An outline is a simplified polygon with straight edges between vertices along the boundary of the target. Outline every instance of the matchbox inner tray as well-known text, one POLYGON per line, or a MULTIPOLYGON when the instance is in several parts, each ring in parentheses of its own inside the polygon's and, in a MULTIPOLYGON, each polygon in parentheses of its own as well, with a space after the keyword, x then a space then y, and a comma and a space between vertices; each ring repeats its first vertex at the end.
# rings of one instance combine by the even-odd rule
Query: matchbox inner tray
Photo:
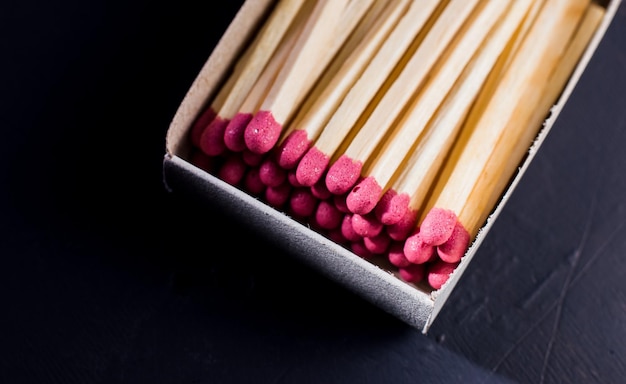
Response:
POLYGON ((285 213, 270 206, 263 201, 203 170, 194 164, 191 159, 192 147, 189 136, 191 127, 213 97, 252 37, 262 24, 274 2, 269 0, 248 0, 243 4, 189 89, 171 122, 166 139, 166 151, 163 163, 165 189, 171 192, 189 193, 198 197, 276 243, 294 257, 361 296, 376 306, 426 333, 469 263, 476 257, 490 257, 479 252, 481 241, 488 235, 508 197, 523 176, 525 170, 539 148, 544 138, 557 119, 570 94, 575 91, 575 86, 610 24, 622 0, 614 0, 602 4, 606 9, 604 17, 545 122, 501 197, 458 265, 447 281, 440 289, 434 290, 424 285, 407 283, 401 279, 390 265, 361 257, 285 213))

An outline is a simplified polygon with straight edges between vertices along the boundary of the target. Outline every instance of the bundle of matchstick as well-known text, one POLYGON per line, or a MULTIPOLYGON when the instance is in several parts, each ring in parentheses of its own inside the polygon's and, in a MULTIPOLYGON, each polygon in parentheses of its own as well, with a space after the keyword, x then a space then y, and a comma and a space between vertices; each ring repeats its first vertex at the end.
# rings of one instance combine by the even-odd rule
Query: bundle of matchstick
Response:
POLYGON ((605 9, 590 0, 278 0, 254 39, 233 66, 231 73, 189 131, 194 150, 191 159, 195 165, 273 206, 363 257, 388 267, 404 281, 432 290, 440 289, 460 261, 509 184, 601 20, 605 9))

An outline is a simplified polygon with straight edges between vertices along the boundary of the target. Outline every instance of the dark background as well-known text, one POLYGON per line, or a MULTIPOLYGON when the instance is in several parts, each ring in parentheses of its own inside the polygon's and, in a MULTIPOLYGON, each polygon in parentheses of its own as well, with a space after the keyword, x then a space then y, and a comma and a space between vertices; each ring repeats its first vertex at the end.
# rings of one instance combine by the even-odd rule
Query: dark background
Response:
POLYGON ((165 190, 162 178, 165 133, 180 101, 242 2, 165 2, 131 1, 5 1, 0 5, 1 99, 0 223, 0 383, 358 383, 547 382, 619 382, 626 372, 626 291, 624 287, 626 235, 626 154, 622 149, 626 134, 626 11, 624 6, 558 121, 428 335, 424 335, 295 261, 291 256, 217 212, 165 190))

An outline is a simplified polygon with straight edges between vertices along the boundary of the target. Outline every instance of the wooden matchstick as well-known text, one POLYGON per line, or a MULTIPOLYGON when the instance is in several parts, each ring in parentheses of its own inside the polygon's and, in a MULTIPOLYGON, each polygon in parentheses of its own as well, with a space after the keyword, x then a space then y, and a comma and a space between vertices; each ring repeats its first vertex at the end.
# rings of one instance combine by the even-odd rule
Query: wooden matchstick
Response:
POLYGON ((425 35, 427 22, 437 8, 439 0, 418 1, 412 1, 409 8, 399 21, 359 78, 342 100, 339 106, 324 127, 314 145, 306 153, 297 165, 296 176, 300 184, 307 186, 313 186, 320 180, 331 158, 340 145, 342 141, 357 124, 358 120, 384 84, 387 79, 405 56, 412 44, 421 42, 417 34, 425 35))
POLYGON ((279 0, 261 29, 235 66, 225 85, 221 89, 202 115, 192 127, 191 137, 195 145, 199 146, 199 138, 204 130, 215 118, 224 119, 230 119, 236 112, 268 61, 269 61, 280 41, 298 13, 306 2, 305 0, 279 0))
MULTIPOLYGON (((358 214, 367 214, 376 206, 384 190, 388 188, 397 170, 410 167, 405 159, 418 149, 412 149, 416 146, 423 148, 423 142, 428 134, 427 126, 453 87, 458 84, 458 80, 472 58, 480 53, 481 47, 490 35, 498 35, 499 29, 495 27, 501 19, 512 24, 507 26, 507 33, 489 54, 495 58, 488 62, 493 63, 523 18, 531 2, 525 1, 517 1, 513 3, 496 1, 487 3, 467 21, 438 64, 408 111, 404 113, 399 123, 395 125, 391 134, 383 144, 381 148, 363 171, 365 176, 348 194, 346 199, 347 205, 351 212, 358 214), (509 8, 516 12, 514 17, 510 17, 509 8)), ((432 153, 437 155, 439 147, 432 153)), ((471 103, 472 97, 466 103, 471 103)))
POLYGON ((298 113, 282 134, 278 143, 277 156, 278 165, 286 169, 291 169, 295 167, 302 156, 318 136, 349 90, 363 72, 367 65, 378 50, 407 8, 410 0, 393 0, 391 1, 377 1, 357 28, 355 32, 342 48, 322 78, 316 85, 298 113))
POLYGON ((329 167, 325 178, 328 189, 335 194, 345 194, 352 188, 361 175, 361 169, 364 163, 372 156, 378 145, 388 133, 396 120, 411 99, 428 78, 431 71, 449 44, 468 18, 479 2, 466 0, 458 1, 453 0, 445 8, 416 50, 388 90, 384 94, 370 115, 351 141, 341 156, 329 167))
POLYGON ((246 128, 244 138, 247 148, 251 151, 257 153, 267 153, 275 145, 284 127, 298 110, 302 101, 373 2, 373 0, 320 0, 315 6, 304 28, 279 75, 268 92, 266 97, 255 115, 246 128))
POLYGON ((557 65, 573 65, 560 60, 588 4, 589 0, 548 0, 493 91, 489 97, 480 98, 470 113, 466 125, 454 147, 430 198, 422 212, 418 232, 406 240, 404 249, 407 259, 419 259, 419 252, 435 249, 442 260, 460 260, 493 207, 495 196, 499 196, 529 147, 549 109, 549 105, 539 105, 548 98, 543 94, 562 88, 562 84, 551 84, 550 79, 557 65), (537 114, 537 108, 543 109, 543 114, 537 114))

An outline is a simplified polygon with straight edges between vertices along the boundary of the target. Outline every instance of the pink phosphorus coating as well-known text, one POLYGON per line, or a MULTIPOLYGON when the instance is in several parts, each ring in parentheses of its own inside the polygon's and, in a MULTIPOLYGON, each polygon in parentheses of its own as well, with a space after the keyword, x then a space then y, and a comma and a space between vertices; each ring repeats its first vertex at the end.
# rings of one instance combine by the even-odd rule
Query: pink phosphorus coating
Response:
POLYGON ((316 225, 326 230, 335 229, 340 225, 344 215, 335 207, 333 203, 326 200, 321 200, 316 207, 314 219, 316 225))
POLYGON ((329 239, 338 244, 344 246, 348 244, 349 242, 343 235, 342 231, 340 227, 338 227, 326 231, 326 235, 329 239))
POLYGON ((216 112, 212 107, 207 107, 193 124, 190 131, 190 137, 192 145, 200 149, 200 140, 201 136, 205 129, 208 125, 216 116, 216 112))
POLYGON ((405 267, 411 264, 404 254, 403 250, 404 244, 401 242, 392 241, 389 247, 387 254, 388 259, 390 263, 397 267, 405 267))
POLYGON ((348 208, 351 212, 363 215, 367 214, 373 210, 378 202, 382 192, 382 188, 375 179, 374 177, 369 176, 364 178, 355 186, 351 190, 346 197, 346 201, 348 208))
POLYGON ((277 164, 273 157, 269 156, 262 162, 259 168, 259 172, 261 180, 265 185, 270 186, 277 186, 285 182, 287 177, 286 171, 277 164))
POLYGON ((252 167, 256 167, 260 165, 264 159, 266 157, 265 156, 261 154, 257 154, 247 150, 243 150, 245 151, 240 152, 243 160, 246 164, 252 167))
POLYGON ((224 143, 223 135, 229 120, 216 116, 207 126, 204 130, 200 138, 200 147, 208 156, 218 156, 224 154, 227 149, 224 143))
POLYGON ((456 263, 447 263, 442 260, 438 260, 428 266, 427 273, 427 279, 429 284, 433 289, 437 290, 441 288, 447 281, 451 273, 453 272, 457 265, 456 263))
POLYGON ((225 161, 222 165, 218 172, 218 177, 224 181, 232 185, 238 185, 243 178, 248 168, 249 167, 245 164, 240 156, 236 154, 231 154, 225 161))
POLYGON ((282 125, 276 121, 271 111, 259 111, 255 113, 250 122, 246 127, 244 133, 244 140, 248 149, 256 153, 267 153, 272 149, 278 140, 282 129, 282 125))
POLYGON ((333 201, 335 205, 341 212, 346 213, 351 213, 348 208, 346 203, 346 199, 344 195, 333 195, 333 201))
POLYGON ((403 241, 416 229, 418 218, 418 213, 416 210, 408 209, 404 214, 401 220, 394 224, 388 225, 386 227, 386 231, 390 237, 394 240, 399 241, 403 241))
POLYGON ((345 214, 343 217, 340 228, 343 235, 348 241, 353 242, 359 241, 363 238, 359 234, 355 232, 352 223, 352 214, 345 214))
POLYGON ((345 194, 355 185, 360 178, 360 174, 363 164, 359 161, 353 160, 345 155, 341 155, 336 162, 331 165, 327 172, 325 180, 328 188, 331 193, 340 195, 345 194))
POLYGON ((358 256, 365 259, 369 259, 373 257, 375 255, 374 254, 370 252, 364 244, 363 241, 357 241, 351 243, 350 247, 353 253, 354 253, 358 256))
POLYGON ((375 208, 375 213, 381 222, 386 225, 392 225, 402 220, 409 208, 410 196, 406 193, 398 193, 390 189, 383 195, 383 196, 375 208))
POLYGON ((401 278, 405 281, 411 283, 418 283, 425 279, 426 274, 426 270, 425 265, 421 264, 411 264, 404 267, 399 267, 398 271, 401 278))
POLYGON ((375 217, 374 215, 369 214, 365 215, 353 214, 351 222, 355 232, 363 237, 371 237, 376 236, 381 233, 384 227, 375 217))
POLYGON ((265 191, 265 201, 271 206, 277 209, 283 207, 288 200, 290 196, 293 187, 287 183, 282 183, 284 184, 274 187, 267 187, 265 191))
POLYGON ((417 232, 408 237, 405 241, 403 250, 406 258, 412 263, 417 264, 422 264, 432 260, 432 259, 436 257, 435 247, 424 242, 421 237, 419 232, 417 232))
POLYGON ((442 244, 448 240, 452 234, 457 222, 457 216, 453 211, 439 208, 432 208, 425 217, 420 226, 420 236, 425 243, 436 246, 442 244))
POLYGON ((312 192, 314 196, 321 200, 325 200, 329 199, 334 196, 330 192, 326 187, 325 183, 322 181, 319 182, 310 187, 312 192))
POLYGON ((257 196, 262 195, 266 188, 266 185, 262 181, 260 177, 259 170, 258 168, 249 168, 244 177, 244 187, 247 192, 252 195, 257 196))
POLYGON ((322 180, 331 158, 315 147, 311 147, 302 157, 299 162, 296 169, 296 176, 301 184, 307 186, 311 186, 322 180))
POLYGON ((252 114, 240 112, 233 117, 226 127, 223 134, 223 138, 225 146, 232 151, 239 152, 246 150, 246 144, 244 140, 244 134, 246 127, 252 119, 252 114))
POLYGON ((292 169, 296 167, 299 162, 311 145, 311 142, 308 138, 307 132, 303 130, 295 130, 290 133, 280 145, 278 149, 278 154, 277 159, 279 166, 285 169, 292 169))
POLYGON ((363 242, 365 246, 371 253, 376 254, 384 254, 388 249, 391 242, 391 238, 382 230, 378 235, 370 237, 364 237, 363 242))
POLYGON ((291 185, 294 187, 303 187, 303 185, 298 182, 300 181, 298 181, 294 170, 288 170, 287 173, 287 179, 290 185, 291 185))
POLYGON ((301 218, 306 218, 311 216, 314 212, 318 202, 318 199, 314 197, 309 188, 302 187, 298 188, 294 188, 289 199, 289 204, 291 211, 296 217, 301 218))
POLYGON ((444 243, 437 247, 437 252, 441 260, 450 263, 455 263, 459 262, 465 253, 469 245, 470 240, 470 236, 461 223, 457 222, 450 238, 444 243))

